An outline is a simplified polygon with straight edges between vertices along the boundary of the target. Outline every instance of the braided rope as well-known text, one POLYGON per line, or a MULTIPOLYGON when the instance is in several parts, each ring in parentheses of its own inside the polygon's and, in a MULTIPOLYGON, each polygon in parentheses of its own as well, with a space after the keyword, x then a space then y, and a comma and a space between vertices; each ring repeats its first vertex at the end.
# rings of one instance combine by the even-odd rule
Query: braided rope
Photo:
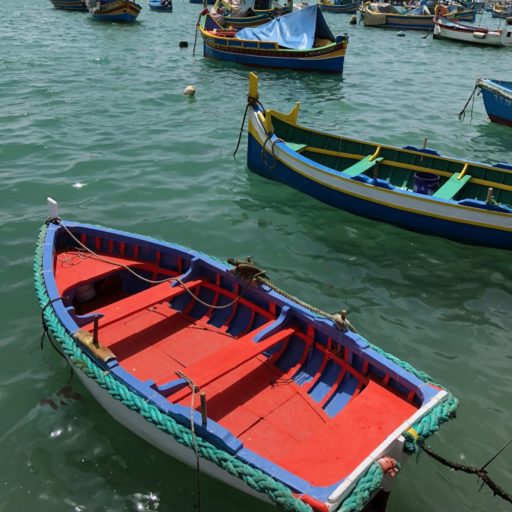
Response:
MULTIPOLYGON (((74 340, 64 328, 52 308, 46 306, 50 300, 47 293, 42 273, 42 263, 43 243, 48 226, 42 225, 37 242, 33 268, 36 293, 48 331, 60 345, 72 365, 78 368, 114 398, 143 417, 164 432, 169 434, 179 443, 189 448, 194 448, 194 440, 190 429, 178 423, 174 419, 146 401, 92 361, 76 344, 74 340)), ((292 495, 290 489, 266 474, 213 445, 199 436, 196 436, 197 448, 201 457, 223 469, 231 475, 240 479, 253 489, 266 495, 275 503, 288 512, 312 512, 312 508, 292 495)), ((416 435, 409 432, 404 433, 406 440, 405 449, 407 453, 417 452, 424 440, 438 430, 441 424, 453 417, 458 402, 450 393, 447 398, 433 409, 413 426, 416 435)), ((379 464, 373 463, 364 475, 360 477, 351 492, 338 509, 341 512, 358 512, 363 509, 373 494, 382 485, 383 473, 379 464)), ((374 350, 413 374, 425 382, 434 383, 433 378, 370 343, 369 344, 374 350)), ((337 315, 327 315, 322 311, 309 305, 278 289, 268 279, 258 276, 259 281, 311 310, 329 318, 337 315)), ((346 328, 352 328, 349 323, 346 328)))

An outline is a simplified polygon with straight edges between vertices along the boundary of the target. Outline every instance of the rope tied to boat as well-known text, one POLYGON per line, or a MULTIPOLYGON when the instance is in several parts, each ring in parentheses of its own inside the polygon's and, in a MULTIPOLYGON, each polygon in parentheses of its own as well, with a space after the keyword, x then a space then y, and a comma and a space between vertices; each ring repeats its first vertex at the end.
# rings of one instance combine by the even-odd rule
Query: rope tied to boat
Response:
POLYGON ((227 259, 228 263, 234 266, 233 272, 236 276, 244 280, 267 286, 286 298, 309 310, 334 322, 338 329, 344 332, 350 331, 357 332, 350 322, 347 317, 347 312, 344 308, 339 313, 331 314, 313 306, 292 295, 276 286, 267 276, 266 272, 255 265, 249 256, 246 261, 233 259, 227 259))
POLYGON ((465 111, 472 99, 473 101, 470 112, 472 120, 472 118, 474 103, 474 99, 477 89, 479 89, 479 85, 478 80, 471 94, 463 108, 459 113, 458 116, 459 120, 463 120, 465 117, 465 111))
POLYGON ((263 110, 265 110, 263 106, 259 100, 259 97, 254 97, 249 94, 247 98, 247 103, 244 112, 242 122, 240 128, 239 135, 235 150, 233 153, 233 157, 235 157, 238 151, 240 145, 248 110, 250 106, 257 106, 263 110))

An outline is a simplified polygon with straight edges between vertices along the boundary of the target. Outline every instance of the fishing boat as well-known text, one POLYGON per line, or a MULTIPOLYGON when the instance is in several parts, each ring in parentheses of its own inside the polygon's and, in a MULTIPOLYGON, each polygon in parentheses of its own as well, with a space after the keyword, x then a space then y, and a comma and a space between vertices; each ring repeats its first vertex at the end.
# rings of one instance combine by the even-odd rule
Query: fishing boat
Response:
MULTIPOLYGON (((197 4, 204 5, 204 1, 202 0, 189 0, 189 3, 193 4, 197 4)), ((207 0, 207 4, 210 5, 211 5, 215 4, 216 0, 207 0)))
MULTIPOLYGON (((433 30, 434 26, 434 15, 425 4, 413 9, 408 9, 400 8, 389 3, 371 2, 367 2, 362 9, 362 15, 365 26, 397 29, 402 30, 433 30)), ((468 21, 473 22, 476 16, 476 12, 474 9, 468 10, 461 7, 451 6, 446 11, 444 17, 451 20, 464 21, 468 21)))
POLYGON ((150 10, 164 12, 171 12, 173 11, 173 7, 172 0, 148 0, 148 5, 150 9, 150 10))
POLYGON ((325 12, 337 13, 350 14, 354 14, 358 11, 359 7, 359 1, 347 0, 319 0, 318 4, 321 10, 325 12))
POLYGON ((329 73, 342 73, 345 54, 348 42, 347 34, 334 37, 317 5, 312 5, 285 15, 258 27, 241 29, 225 29, 214 20, 205 9, 199 21, 199 27, 204 43, 204 56, 251 66, 314 71, 329 73))
POLYGON ((470 26, 449 20, 441 17, 434 18, 435 27, 434 25, 433 37, 436 39, 443 39, 466 43, 490 46, 495 46, 500 47, 512 44, 512 27, 501 29, 492 29, 481 27, 470 26))
POLYGON ((509 17, 512 16, 512 3, 502 3, 499 2, 495 3, 492 9, 492 17, 495 18, 504 19, 509 17))
POLYGON ((277 0, 217 0, 212 8, 211 15, 215 20, 219 24, 229 28, 241 28, 257 26, 267 22, 282 15, 292 12, 293 8, 293 0, 285 0, 282 4, 277 0))
POLYGON ((88 10, 84 0, 50 0, 54 7, 58 9, 74 11, 78 11, 87 12, 88 10))
POLYGON ((51 215, 40 231, 34 264, 35 286, 46 330, 90 393, 119 423, 172 457, 241 490, 294 512, 330 512, 354 502, 360 506, 389 487, 402 461, 454 414, 457 400, 420 371, 386 353, 355 332, 344 315, 325 315, 279 290, 252 263, 227 264, 190 249, 122 231, 59 219, 56 202, 50 200, 51 215))
POLYGON ((86 0, 88 8, 90 13, 95 19, 103 21, 121 22, 128 23, 135 21, 141 10, 141 6, 130 0, 86 0))
POLYGON ((248 168, 265 177, 280 181, 328 204, 353 213, 418 231, 480 245, 512 249, 512 165, 502 164, 488 165, 442 156, 435 150, 410 146, 402 148, 335 135, 309 129, 297 124, 300 104, 296 104, 289 114, 263 108, 258 98, 257 76, 251 73, 250 81, 249 106, 248 168))
POLYGON ((512 126, 512 81, 507 81, 483 79, 478 79, 475 86, 481 90, 486 111, 491 121, 501 124, 512 126))

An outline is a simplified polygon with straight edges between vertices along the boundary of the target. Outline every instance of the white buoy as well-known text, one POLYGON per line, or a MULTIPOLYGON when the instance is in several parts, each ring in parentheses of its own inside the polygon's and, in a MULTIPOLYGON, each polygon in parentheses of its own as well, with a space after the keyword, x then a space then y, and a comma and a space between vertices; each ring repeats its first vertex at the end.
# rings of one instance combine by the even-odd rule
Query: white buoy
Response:
POLYGON ((196 90, 195 87, 196 86, 190 85, 186 87, 183 93, 183 94, 187 96, 191 96, 195 95, 196 90))
POLYGON ((59 207, 57 202, 53 199, 49 197, 47 197, 47 202, 49 213, 49 218, 51 219, 55 219, 59 217, 58 210, 59 207))
POLYGON ((398 31, 396 35, 400 37, 404 37, 406 35, 405 32, 401 31, 398 31))

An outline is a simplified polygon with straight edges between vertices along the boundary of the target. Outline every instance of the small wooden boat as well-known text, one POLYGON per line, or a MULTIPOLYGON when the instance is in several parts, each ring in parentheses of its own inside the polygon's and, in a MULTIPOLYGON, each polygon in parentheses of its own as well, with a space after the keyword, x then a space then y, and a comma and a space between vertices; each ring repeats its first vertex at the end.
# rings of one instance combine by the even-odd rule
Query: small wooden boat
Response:
POLYGON ((292 0, 285 0, 283 5, 276 0, 217 0, 214 4, 211 14, 217 23, 228 28, 241 28, 257 26, 268 22, 273 19, 293 11, 293 4, 292 0))
POLYGON ((399 463, 455 412, 456 399, 421 373, 373 345, 352 330, 344 317, 323 316, 286 296, 249 264, 234 267, 192 250, 146 237, 106 228, 61 220, 54 215, 41 229, 34 265, 36 291, 48 335, 60 348, 87 389, 117 421, 164 452, 224 482, 290 511, 329 512, 351 499, 361 506, 384 488, 388 489, 399 463))
MULTIPOLYGON (((401 9, 388 3, 372 2, 367 2, 362 9, 362 15, 365 26, 397 29, 402 30, 433 30, 434 26, 434 15, 429 10, 427 6, 423 5, 414 9, 401 9)), ((444 17, 451 20, 464 21, 474 21, 476 14, 476 10, 460 10, 454 6, 451 11, 447 10, 444 17)))
POLYGON ((492 11, 492 17, 494 18, 505 19, 511 16, 512 16, 512 3, 502 3, 498 2, 493 6, 492 11))
POLYGON ((335 207, 357 214, 418 231, 476 244, 512 249, 512 165, 500 164, 488 165, 442 156, 434 150, 408 146, 401 148, 334 135, 308 129, 297 124, 300 103, 288 114, 263 109, 260 102, 253 101, 257 96, 257 77, 252 73, 249 112, 248 165, 249 169, 268 178, 280 181, 335 207))
POLYGON ((150 9, 151 10, 163 12, 171 12, 173 11, 173 7, 172 0, 148 0, 148 5, 150 9))
MULTIPOLYGON (((189 3, 193 4, 197 4, 204 5, 204 1, 202 0, 189 0, 189 3)), ((207 0, 207 4, 210 5, 214 5, 216 1, 217 0, 207 0)))
POLYGON ((88 8, 90 13, 95 19, 103 21, 121 22, 128 23, 135 21, 141 10, 141 6, 130 0, 86 0, 88 8))
POLYGON ((512 81, 506 81, 482 79, 477 79, 476 86, 481 90, 486 110, 490 120, 496 123, 512 126, 512 81))
POLYGON ((87 12, 88 10, 86 5, 85 0, 50 0, 54 7, 58 9, 74 11, 78 11, 87 12))
POLYGON ((443 39, 466 43, 490 46, 495 46, 500 47, 512 44, 512 27, 501 29, 491 29, 480 27, 469 26, 440 17, 434 19, 435 24, 433 34, 434 39, 443 39))
POLYGON ((318 4, 321 10, 325 12, 337 13, 350 14, 354 14, 358 11, 359 7, 359 1, 347 0, 319 0, 318 4))
POLYGON ((204 10, 199 22, 199 27, 204 43, 204 56, 251 66, 314 71, 329 73, 342 73, 345 54, 348 42, 348 35, 333 36, 316 4, 285 15, 259 27, 236 30, 226 30, 214 20, 208 12, 204 10))

